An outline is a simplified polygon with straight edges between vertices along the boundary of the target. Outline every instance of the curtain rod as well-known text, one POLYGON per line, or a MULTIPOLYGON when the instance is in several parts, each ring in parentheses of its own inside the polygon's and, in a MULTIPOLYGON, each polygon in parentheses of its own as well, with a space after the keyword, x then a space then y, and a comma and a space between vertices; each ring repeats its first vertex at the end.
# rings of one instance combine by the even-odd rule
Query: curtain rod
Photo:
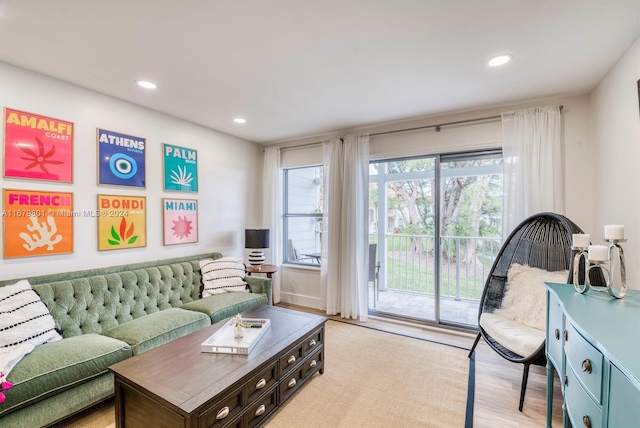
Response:
MULTIPOLYGON (((368 134, 371 136, 378 136, 424 129, 435 128, 435 132, 440 132, 443 126, 449 126, 467 123, 479 122, 484 121, 501 119, 502 115, 495 115, 484 117, 443 123, 396 130, 368 134)), ((305 147, 311 147, 322 144, 322 142, 314 142, 310 143, 302 144, 281 148, 281 151, 283 151, 305 147)), ((562 111, 563 107, 562 105, 558 107, 562 111)))

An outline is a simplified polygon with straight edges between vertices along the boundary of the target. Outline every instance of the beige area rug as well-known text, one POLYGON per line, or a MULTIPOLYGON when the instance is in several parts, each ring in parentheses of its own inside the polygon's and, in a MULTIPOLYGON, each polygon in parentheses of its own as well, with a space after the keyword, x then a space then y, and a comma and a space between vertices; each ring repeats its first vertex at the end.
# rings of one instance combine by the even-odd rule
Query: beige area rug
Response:
MULTIPOLYGON (((317 374, 307 380, 298 392, 273 416, 266 423, 267 428, 340 428, 447 427, 471 427, 473 399, 473 361, 467 358, 468 350, 372 329, 347 323, 329 320, 326 325, 324 375, 317 374), (465 424, 467 412, 469 421, 465 424)), ((65 421, 55 427, 92 428, 115 428, 113 403, 111 399, 65 421)))
MULTIPOLYGON (((474 385, 470 381, 470 363, 467 350, 335 321, 327 321, 324 375, 317 374, 306 382, 303 386, 267 424, 267 428, 277 428, 432 427, 465 427, 467 408, 468 385, 474 385)), ((470 407, 469 426, 472 418, 472 407, 470 407)))

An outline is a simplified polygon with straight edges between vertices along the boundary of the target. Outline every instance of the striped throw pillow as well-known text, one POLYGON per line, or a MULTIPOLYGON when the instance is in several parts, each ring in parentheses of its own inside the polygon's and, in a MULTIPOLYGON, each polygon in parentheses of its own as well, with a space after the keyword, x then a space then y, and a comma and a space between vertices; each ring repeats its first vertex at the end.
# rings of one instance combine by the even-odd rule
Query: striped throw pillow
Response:
POLYGON ((202 298, 217 294, 232 292, 247 292, 247 284, 244 280, 245 276, 245 267, 242 258, 224 257, 219 259, 205 259, 199 262, 201 271, 204 288, 202 294, 202 298))
POLYGON ((41 300, 39 296, 32 288, 27 280, 21 280, 16 284, 0 287, 0 348, 8 348, 17 346, 21 344, 29 344, 37 346, 47 342, 59 340, 62 338, 55 329, 55 322, 47 307, 41 300))

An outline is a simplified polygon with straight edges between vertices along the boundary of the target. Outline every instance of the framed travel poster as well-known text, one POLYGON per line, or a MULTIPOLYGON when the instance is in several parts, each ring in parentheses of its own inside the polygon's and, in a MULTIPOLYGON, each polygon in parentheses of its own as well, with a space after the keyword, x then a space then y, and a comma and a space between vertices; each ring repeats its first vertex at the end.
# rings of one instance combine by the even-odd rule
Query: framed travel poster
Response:
POLYGON ((164 182, 164 190, 191 192, 198 192, 197 158, 197 150, 167 144, 163 144, 163 160, 164 182))
POLYGON ((73 193, 64 192, 34 191, 3 189, 3 196, 4 258, 11 258, 73 253, 73 221, 74 217, 73 204, 73 193))
POLYGON ((98 128, 97 133, 98 168, 98 185, 107 185, 128 186, 145 188, 145 172, 146 140, 142 138, 114 132, 98 128))
POLYGON ((113 195, 98 195, 98 251, 132 248, 146 247, 146 197, 113 195))
POLYGON ((4 177, 73 183, 73 135, 74 125, 70 122, 11 109, 5 107, 4 112, 5 135, 4 140, 4 166, 3 173, 4 177))
POLYGON ((171 245, 198 242, 198 209, 197 200, 191 199, 175 199, 163 198, 163 241, 164 245, 171 245))

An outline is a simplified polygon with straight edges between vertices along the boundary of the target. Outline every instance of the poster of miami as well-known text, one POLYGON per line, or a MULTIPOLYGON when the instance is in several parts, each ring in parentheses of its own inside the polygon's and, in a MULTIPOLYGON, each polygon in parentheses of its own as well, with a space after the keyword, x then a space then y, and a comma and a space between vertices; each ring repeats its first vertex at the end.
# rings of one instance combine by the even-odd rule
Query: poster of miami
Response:
POLYGON ((114 132, 98 128, 97 133, 98 157, 98 185, 105 185, 129 186, 145 188, 145 166, 146 140, 142 138, 114 132))
POLYGON ((73 204, 73 193, 61 192, 16 190, 4 189, 3 194, 4 258, 12 258, 73 253, 73 221, 74 217, 73 204))
POLYGON ((98 223, 98 251, 132 248, 146 247, 146 197, 106 195, 98 195, 98 207, 97 211, 98 223))
POLYGON ((8 108, 4 108, 4 163, 3 176, 7 177, 73 183, 73 135, 74 127, 73 123, 8 108))
POLYGON ((191 192, 198 192, 197 161, 197 150, 167 144, 163 144, 164 190, 169 190, 191 192))
POLYGON ((164 245, 171 245, 198 242, 198 213, 197 200, 189 199, 173 199, 163 198, 164 245))

